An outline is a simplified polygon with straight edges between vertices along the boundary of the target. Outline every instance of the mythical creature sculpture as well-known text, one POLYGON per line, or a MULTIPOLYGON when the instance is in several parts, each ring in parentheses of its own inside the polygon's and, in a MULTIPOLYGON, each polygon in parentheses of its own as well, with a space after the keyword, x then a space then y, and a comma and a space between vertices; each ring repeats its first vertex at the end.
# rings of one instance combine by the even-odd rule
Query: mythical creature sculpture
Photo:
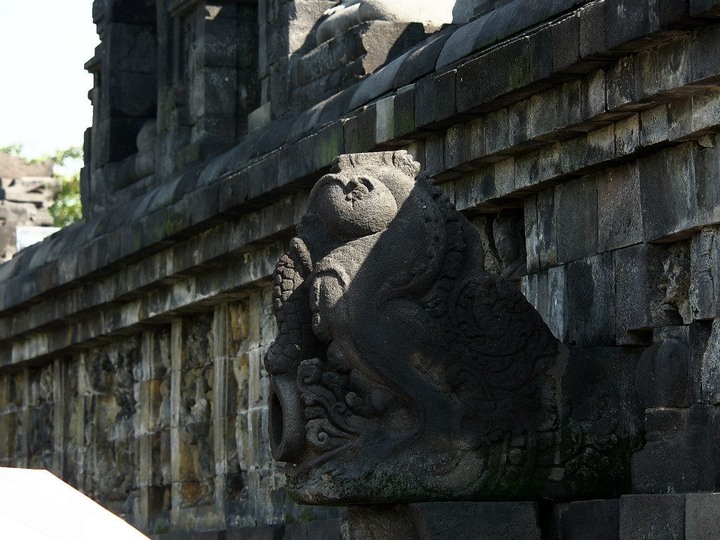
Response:
MULTIPOLYGON (((274 458, 294 464, 288 471, 288 490, 299 501, 312 504, 467 499, 499 500, 533 497, 556 479, 560 460, 569 463, 578 456, 560 456, 561 438, 571 422, 562 419, 561 381, 568 355, 515 285, 490 275, 483 268, 483 251, 477 233, 436 186, 418 175, 420 167, 405 151, 339 156, 330 174, 320 179, 311 192, 308 208, 287 254, 280 259, 275 272, 274 299, 279 332, 264 361, 271 378, 270 437, 274 458)), ((578 445, 589 446, 579 428, 570 437, 578 445)))
POLYGON ((343 0, 325 12, 326 19, 322 21, 317 30, 317 42, 321 43, 341 35, 350 28, 359 24, 364 21, 380 20, 396 22, 417 22, 431 24, 438 26, 453 22, 453 10, 455 6, 455 0, 343 0))

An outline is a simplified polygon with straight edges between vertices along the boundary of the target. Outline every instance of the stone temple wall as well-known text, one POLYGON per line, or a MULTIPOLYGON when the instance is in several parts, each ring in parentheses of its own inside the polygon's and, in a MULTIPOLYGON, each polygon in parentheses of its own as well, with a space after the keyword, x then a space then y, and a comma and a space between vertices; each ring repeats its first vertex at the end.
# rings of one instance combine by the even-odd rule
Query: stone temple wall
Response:
MULTIPOLYGON (((475 2, 473 20, 435 30, 409 22, 407 31, 370 21, 333 43, 319 44, 307 40, 330 2, 267 0, 257 2, 108 0, 96 3, 94 13, 103 41, 88 68, 96 74, 94 126, 86 133, 86 166, 82 174, 86 218, 0 265, 0 466, 46 467, 157 538, 240 538, 346 538, 370 519, 356 509, 299 507, 284 496, 282 467, 271 459, 267 443, 267 376, 262 367, 263 352, 274 336, 269 277, 305 209, 309 189, 340 153, 407 148, 482 234, 487 270, 513 278, 559 339, 570 347, 621 353, 637 362, 636 385, 645 410, 645 444, 634 455, 619 498, 597 501, 483 503, 471 515, 489 538, 647 538, 652 531, 671 531, 675 538, 704 538, 718 527, 720 464, 716 450, 720 433, 720 121, 720 1, 586 0, 475 2), (393 34, 407 40, 391 54, 393 34), (368 43, 378 62, 365 64, 368 43), (383 40, 362 37, 382 30, 383 40)), ((417 537, 433 537, 419 517, 417 537)), ((433 509, 410 509, 422 517, 433 509)))

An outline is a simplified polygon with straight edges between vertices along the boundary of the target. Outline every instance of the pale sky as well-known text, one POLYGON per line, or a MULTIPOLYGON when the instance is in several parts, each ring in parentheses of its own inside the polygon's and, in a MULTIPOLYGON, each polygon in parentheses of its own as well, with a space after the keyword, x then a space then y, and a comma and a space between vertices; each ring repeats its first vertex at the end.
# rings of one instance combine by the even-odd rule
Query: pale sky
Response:
POLYGON ((0 147, 16 143, 23 144, 23 155, 35 157, 74 145, 82 145, 84 130, 91 125, 92 109, 87 97, 93 83, 92 78, 83 68, 84 63, 93 56, 95 47, 99 42, 92 19, 92 0, 0 0, 0 147))

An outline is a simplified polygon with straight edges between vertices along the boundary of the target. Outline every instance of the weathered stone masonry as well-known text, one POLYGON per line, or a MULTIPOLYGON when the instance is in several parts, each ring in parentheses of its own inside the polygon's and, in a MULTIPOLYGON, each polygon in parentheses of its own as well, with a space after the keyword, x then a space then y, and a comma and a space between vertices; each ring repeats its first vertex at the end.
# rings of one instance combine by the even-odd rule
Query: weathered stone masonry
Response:
MULTIPOLYGON (((274 336, 269 277, 306 206, 308 190, 339 153, 408 149, 484 236, 487 269, 503 271, 497 231, 501 211, 525 231, 526 262, 519 285, 561 341, 637 362, 637 383, 645 411, 646 445, 635 454, 622 498, 598 502, 508 503, 523 534, 577 538, 591 530, 598 537, 640 538, 655 526, 687 539, 717 528, 719 480, 720 327, 720 3, 710 0, 583 0, 476 2, 471 20, 440 29, 373 21, 337 42, 314 46, 311 31, 332 1, 164 2, 107 0, 94 7, 103 42, 87 68, 96 73, 94 126, 86 135, 86 167, 83 173, 85 219, 0 266, 0 465, 46 467, 151 534, 205 530, 272 535, 284 527, 286 536, 347 536, 344 510, 300 507, 285 499, 283 478, 266 445, 268 381, 260 360, 274 336), (388 52, 364 49, 372 32, 383 34, 388 52)), ((509 507, 491 505, 475 512, 490 524, 509 507)))

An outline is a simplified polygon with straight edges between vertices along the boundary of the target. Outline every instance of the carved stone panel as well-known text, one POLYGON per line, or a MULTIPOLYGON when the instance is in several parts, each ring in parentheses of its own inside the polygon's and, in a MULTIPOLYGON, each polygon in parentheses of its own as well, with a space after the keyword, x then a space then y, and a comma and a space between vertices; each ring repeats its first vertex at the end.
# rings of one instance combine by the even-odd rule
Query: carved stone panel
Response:
MULTIPOLYGON (((576 381, 580 370, 566 370, 568 353, 515 285, 484 270, 483 246, 477 232, 440 191, 419 174, 420 167, 407 152, 402 151, 339 156, 330 174, 320 179, 311 192, 308 208, 288 251, 279 261, 275 273, 274 303, 280 333, 266 354, 265 365, 271 376, 270 437, 274 458, 294 464, 288 470, 288 490, 299 501, 312 504, 474 499, 501 500, 532 498, 541 493, 556 497, 588 492, 586 485, 607 471, 589 469, 584 456, 602 457, 620 438, 633 444, 636 433, 634 400, 597 411, 594 406, 614 392, 567 392, 588 416, 583 419, 563 397, 566 371, 576 381), (614 414, 627 421, 621 426, 606 422, 605 414, 614 414), (570 463, 576 479, 566 480, 564 463, 570 463)), ((601 372, 610 362, 593 361, 593 380, 612 386, 601 372)), ((611 459, 603 461, 618 470, 626 470, 611 459)))

